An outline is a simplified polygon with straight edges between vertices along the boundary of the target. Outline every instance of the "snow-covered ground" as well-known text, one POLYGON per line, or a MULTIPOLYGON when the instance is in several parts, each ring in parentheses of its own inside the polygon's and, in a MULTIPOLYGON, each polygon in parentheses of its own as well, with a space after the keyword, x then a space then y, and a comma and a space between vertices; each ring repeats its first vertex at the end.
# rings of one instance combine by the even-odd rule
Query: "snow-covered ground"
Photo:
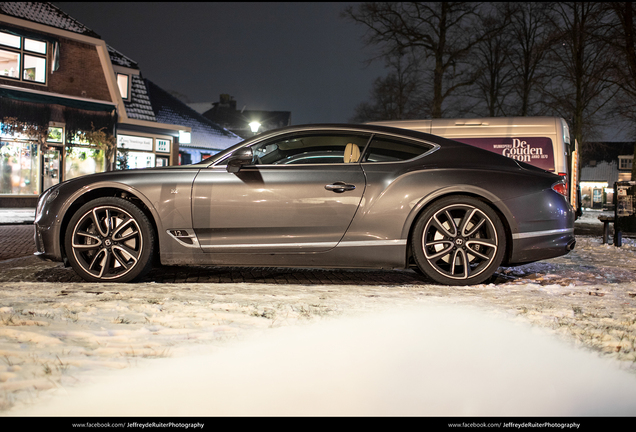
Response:
MULTIPOLYGON (((600 237, 579 237, 576 249, 564 257, 502 270, 495 283, 456 288, 437 285, 295 285, 238 283, 108 284, 0 282, 0 414, 20 416, 53 415, 147 415, 151 416, 266 415, 538 415, 543 416, 636 415, 636 242, 626 237, 621 248, 601 244, 600 237)), ((581 222, 595 224, 598 213, 586 214, 581 222)), ((39 271, 55 264, 28 262, 39 271)), ((13 260, 11 272, 23 262, 13 260)))
POLYGON ((623 371, 614 363, 563 343, 528 325, 492 315, 471 306, 453 307, 444 302, 429 301, 418 306, 407 306, 303 326, 283 327, 252 336, 209 353, 145 363, 116 374, 104 375, 90 386, 72 387, 52 401, 15 413, 24 415, 143 416, 325 415, 512 416, 585 416, 632 415, 636 413, 636 377, 623 371))

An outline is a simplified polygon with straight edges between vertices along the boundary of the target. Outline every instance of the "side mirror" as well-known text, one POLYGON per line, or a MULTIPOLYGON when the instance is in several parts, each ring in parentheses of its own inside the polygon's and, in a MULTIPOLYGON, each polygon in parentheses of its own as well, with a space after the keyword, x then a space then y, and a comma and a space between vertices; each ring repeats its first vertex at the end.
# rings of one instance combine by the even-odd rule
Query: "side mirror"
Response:
POLYGON ((239 171, 241 166, 244 165, 251 164, 253 159, 253 154, 252 149, 248 147, 244 147, 236 150, 230 156, 227 161, 227 171, 231 173, 235 173, 239 171))

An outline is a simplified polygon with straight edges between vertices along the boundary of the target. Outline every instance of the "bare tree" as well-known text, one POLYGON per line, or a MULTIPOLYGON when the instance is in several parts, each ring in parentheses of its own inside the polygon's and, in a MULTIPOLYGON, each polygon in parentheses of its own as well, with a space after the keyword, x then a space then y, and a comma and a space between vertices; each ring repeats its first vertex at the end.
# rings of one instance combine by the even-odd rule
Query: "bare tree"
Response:
MULTIPOLYGON (((615 61, 611 76, 620 89, 620 109, 618 110, 620 115, 632 121, 636 120, 636 5, 631 2, 610 2, 605 5, 611 13, 610 31, 606 36, 607 44, 612 47, 613 57, 615 61)), ((634 147, 634 159, 632 165, 631 179, 636 181, 636 141, 634 147)))
POLYGON ((561 30, 560 38, 550 51, 551 73, 553 78, 550 84, 544 88, 543 96, 549 109, 571 122, 571 136, 580 143, 582 156, 586 149, 585 145, 594 135, 595 121, 616 93, 616 88, 607 78, 607 73, 613 64, 608 52, 608 46, 605 40, 607 14, 602 3, 578 2, 559 2, 553 4, 555 15, 553 24, 561 30))
POLYGON ((364 3, 355 8, 350 6, 343 12, 344 16, 365 26, 367 30, 365 41, 369 45, 377 45, 380 49, 379 58, 396 51, 411 49, 423 60, 429 63, 426 68, 431 71, 432 95, 430 113, 433 118, 441 118, 444 112, 444 102, 462 88, 473 84, 477 77, 476 70, 467 63, 470 51, 485 38, 489 37, 488 33, 472 31, 479 26, 478 17, 480 3, 464 2, 384 2, 380 3, 364 3))
POLYGON ((510 3, 497 3, 490 13, 486 12, 480 17, 481 23, 481 30, 490 36, 478 43, 473 51, 472 65, 479 73, 474 86, 469 88, 466 95, 476 98, 483 108, 476 110, 483 113, 484 108, 489 117, 505 116, 508 111, 507 100, 513 90, 514 69, 512 68, 508 59, 512 39, 510 35, 509 27, 510 19, 510 3))
POLYGON ((377 78, 373 85, 370 102, 363 102, 356 107, 356 114, 350 121, 360 123, 370 121, 411 119, 426 116, 426 104, 422 103, 423 96, 421 90, 422 84, 419 60, 410 53, 406 54, 398 52, 386 56, 386 65, 391 71, 386 77, 377 78))
POLYGON ((551 47, 559 40, 559 33, 555 25, 551 3, 535 2, 508 3, 511 22, 509 28, 511 41, 508 51, 508 60, 510 65, 514 70, 515 75, 513 88, 518 97, 517 109, 513 110, 514 114, 524 116, 536 114, 540 108, 536 106, 540 88, 547 82, 550 76, 549 70, 546 66, 546 55, 551 47))

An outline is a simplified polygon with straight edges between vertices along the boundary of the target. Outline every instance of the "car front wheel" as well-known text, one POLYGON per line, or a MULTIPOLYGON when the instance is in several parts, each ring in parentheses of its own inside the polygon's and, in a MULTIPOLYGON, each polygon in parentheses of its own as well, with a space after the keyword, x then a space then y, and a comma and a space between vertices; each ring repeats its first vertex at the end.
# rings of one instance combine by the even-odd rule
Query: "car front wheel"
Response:
POLYGON ((420 215, 413 230, 411 241, 415 261, 420 270, 432 279, 440 283, 450 285, 470 285, 484 282, 493 275, 503 260, 506 246, 506 239, 503 225, 499 217, 490 206, 475 198, 464 196, 453 196, 436 201, 420 215))
POLYGON ((155 242, 154 232, 148 219, 140 209, 129 201, 115 197, 104 197, 89 202, 80 208, 70 220, 65 238, 66 255, 73 269, 85 280, 95 282, 129 282, 141 277, 151 268, 155 242))

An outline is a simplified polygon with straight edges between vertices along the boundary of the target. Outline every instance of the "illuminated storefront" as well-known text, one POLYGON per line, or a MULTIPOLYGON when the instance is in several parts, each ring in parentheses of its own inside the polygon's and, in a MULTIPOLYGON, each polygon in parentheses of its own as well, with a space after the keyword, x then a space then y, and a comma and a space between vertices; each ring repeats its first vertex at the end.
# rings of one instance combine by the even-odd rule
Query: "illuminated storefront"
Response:
POLYGON ((33 141, 17 139, 10 139, 12 137, 2 136, 0 143, 0 194, 36 196, 40 193, 40 153, 38 143, 33 141))
POLYGON ((31 139, 20 134, 16 136, 5 133, 1 134, 0 149, 0 171, 2 175, 0 183, 0 195, 27 196, 39 195, 43 191, 61 181, 106 170, 105 152, 89 143, 72 143, 65 147, 63 138, 62 127, 50 127, 48 136, 45 144, 40 145, 37 140, 31 139))
POLYGON ((156 121, 138 64, 109 46, 93 31, 69 17, 51 3, 0 3, 0 126, 0 207, 35 207, 38 197, 44 190, 61 182, 85 175, 126 168, 142 168, 177 164, 179 132, 190 132, 190 127, 156 121))
POLYGON ((67 180, 81 176, 106 171, 105 151, 93 147, 77 146, 66 148, 64 179, 67 180))
MULTIPOLYGON (((0 132, 0 196, 27 197, 36 197, 46 189, 62 181, 85 175, 107 171, 109 166, 105 151, 94 143, 76 138, 67 142, 64 126, 50 126, 45 142, 40 144, 38 140, 19 133, 0 132)), ((167 135, 159 135, 138 133, 138 135, 121 134, 117 136, 117 169, 133 169, 166 166, 170 165, 174 137, 167 135), (126 161, 126 166, 121 166, 121 161, 126 161)))
POLYGON ((156 167, 166 166, 170 165, 170 155, 172 148, 173 137, 169 136, 157 136, 150 134, 138 135, 118 134, 117 139, 117 146, 118 150, 117 159, 117 169, 132 169, 156 167), (125 162, 126 166, 122 166, 125 162))
POLYGON ((58 94, 53 95, 39 90, 10 88, 6 86, 0 85, 0 123, 0 195, 0 201, 6 206, 32 206, 39 195, 48 188, 62 181, 82 175, 105 171, 108 167, 102 144, 78 140, 84 133, 100 129, 112 136, 117 118, 114 104, 103 101, 95 101, 68 97, 58 94))

